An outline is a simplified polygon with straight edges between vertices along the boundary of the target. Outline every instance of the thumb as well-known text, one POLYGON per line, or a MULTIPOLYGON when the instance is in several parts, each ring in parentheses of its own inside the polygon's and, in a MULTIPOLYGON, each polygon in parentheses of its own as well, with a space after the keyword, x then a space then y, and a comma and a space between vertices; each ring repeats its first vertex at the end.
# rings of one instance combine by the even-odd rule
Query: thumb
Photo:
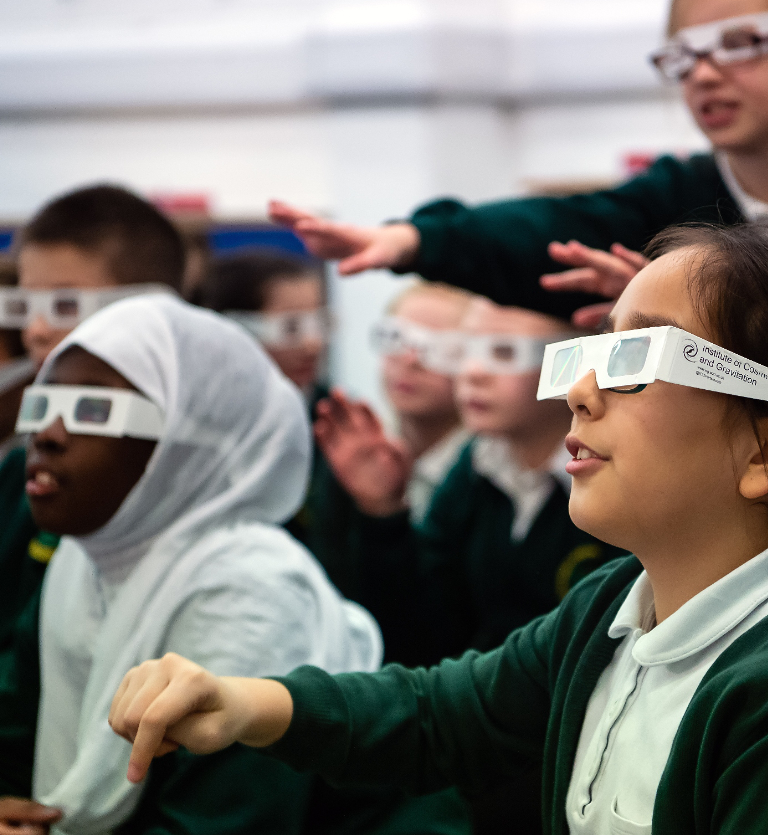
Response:
POLYGON ((343 259, 338 264, 337 268, 340 275, 353 275, 371 269, 383 268, 389 266, 383 256, 372 247, 369 247, 361 252, 343 259))

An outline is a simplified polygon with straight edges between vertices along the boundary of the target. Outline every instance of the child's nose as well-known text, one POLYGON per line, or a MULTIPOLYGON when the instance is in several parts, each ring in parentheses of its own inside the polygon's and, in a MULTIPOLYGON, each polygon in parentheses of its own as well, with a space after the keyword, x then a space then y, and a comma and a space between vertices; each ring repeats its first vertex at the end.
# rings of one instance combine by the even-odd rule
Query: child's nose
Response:
POLYGON ((579 417, 587 419, 596 419, 602 416, 604 409, 604 397, 596 382, 596 375, 594 370, 591 370, 575 381, 568 391, 567 402, 572 412, 579 417))
POLYGON ((61 448, 65 446, 68 438, 68 433, 64 424, 62 417, 59 415, 46 427, 33 434, 31 438, 31 443, 35 448, 40 449, 61 448))
POLYGON ((459 371, 459 375, 467 379, 474 380, 493 376, 485 366, 481 360, 474 358, 467 358, 462 363, 459 371))
POLYGON ((711 56, 707 55, 698 57, 694 65, 683 81, 696 84, 710 84, 717 83, 722 80, 723 76, 722 69, 712 60, 711 56))

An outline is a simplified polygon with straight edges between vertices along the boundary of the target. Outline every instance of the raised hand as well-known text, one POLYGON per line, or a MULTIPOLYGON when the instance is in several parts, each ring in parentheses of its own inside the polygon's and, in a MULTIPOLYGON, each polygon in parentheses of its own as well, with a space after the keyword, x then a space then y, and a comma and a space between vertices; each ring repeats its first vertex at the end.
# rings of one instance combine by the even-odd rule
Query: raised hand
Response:
POLYGON ((0 835, 47 835, 51 825, 61 819, 62 814, 60 810, 43 805, 29 799, 8 796, 0 797, 0 835))
POLYGON ((349 400, 339 390, 334 390, 330 397, 318 403, 315 436, 328 462, 339 481, 350 494, 363 512, 375 516, 387 516, 405 508, 404 497, 412 466, 412 459, 402 442, 387 437, 378 418, 365 403, 349 400))
MULTIPOLYGON (((540 280, 543 287, 555 291, 580 291, 602 295, 614 301, 638 272, 650 262, 643 255, 628 249, 620 244, 613 244, 608 252, 588 247, 574 240, 565 244, 553 241, 547 249, 551 258, 574 268, 560 273, 542 275, 540 280)), ((614 306, 610 302, 586 306, 576 311, 572 318, 573 324, 582 327, 597 327, 614 306)))
POLYGON ((281 737, 291 722, 292 700, 286 688, 274 681, 259 679, 216 677, 198 665, 173 653, 168 653, 163 658, 144 662, 127 673, 113 699, 109 719, 112 730, 133 744, 127 776, 130 781, 138 783, 145 777, 152 760, 183 746, 194 754, 208 754, 238 742, 257 747, 269 745, 281 737))
POLYGON ((269 217, 274 222, 291 228, 302 240, 309 251, 321 259, 340 259, 338 270, 340 274, 350 275, 369 269, 406 267, 415 257, 419 249, 420 237, 416 227, 408 223, 399 223, 376 227, 362 227, 330 221, 278 201, 271 201, 269 205, 269 217))

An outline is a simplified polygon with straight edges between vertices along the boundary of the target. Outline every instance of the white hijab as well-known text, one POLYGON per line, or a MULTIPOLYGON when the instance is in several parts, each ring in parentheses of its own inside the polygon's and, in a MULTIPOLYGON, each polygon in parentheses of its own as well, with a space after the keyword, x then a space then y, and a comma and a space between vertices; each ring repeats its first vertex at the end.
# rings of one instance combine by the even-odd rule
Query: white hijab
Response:
POLYGON ((65 810, 58 831, 80 835, 104 835, 125 821, 136 808, 142 791, 125 780, 129 747, 106 723, 112 696, 128 668, 172 649, 192 657, 222 675, 279 675, 305 662, 336 672, 377 667, 382 646, 375 622, 359 607, 341 599, 312 556, 274 525, 290 517, 300 505, 309 471, 310 435, 303 400, 252 339, 235 324, 167 295, 119 301, 93 316, 69 335, 47 360, 38 377, 42 382, 59 354, 77 344, 113 367, 164 410, 164 430, 145 472, 111 520, 99 530, 82 538, 64 537, 45 576, 41 616, 41 661, 42 687, 35 757, 34 798, 65 810))

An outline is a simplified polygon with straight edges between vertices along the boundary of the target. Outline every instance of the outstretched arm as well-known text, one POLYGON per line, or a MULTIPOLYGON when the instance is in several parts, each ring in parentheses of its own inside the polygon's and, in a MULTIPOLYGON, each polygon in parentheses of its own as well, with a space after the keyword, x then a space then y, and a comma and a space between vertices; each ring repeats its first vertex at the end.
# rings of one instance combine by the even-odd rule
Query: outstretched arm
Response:
POLYGON ((419 248, 419 232, 411 223, 398 223, 375 227, 364 227, 330 221, 278 201, 271 201, 269 205, 269 217, 274 222, 288 227, 300 237, 309 251, 321 259, 341 259, 337 267, 341 275, 351 275, 369 269, 383 268, 404 269, 415 257, 419 248))

